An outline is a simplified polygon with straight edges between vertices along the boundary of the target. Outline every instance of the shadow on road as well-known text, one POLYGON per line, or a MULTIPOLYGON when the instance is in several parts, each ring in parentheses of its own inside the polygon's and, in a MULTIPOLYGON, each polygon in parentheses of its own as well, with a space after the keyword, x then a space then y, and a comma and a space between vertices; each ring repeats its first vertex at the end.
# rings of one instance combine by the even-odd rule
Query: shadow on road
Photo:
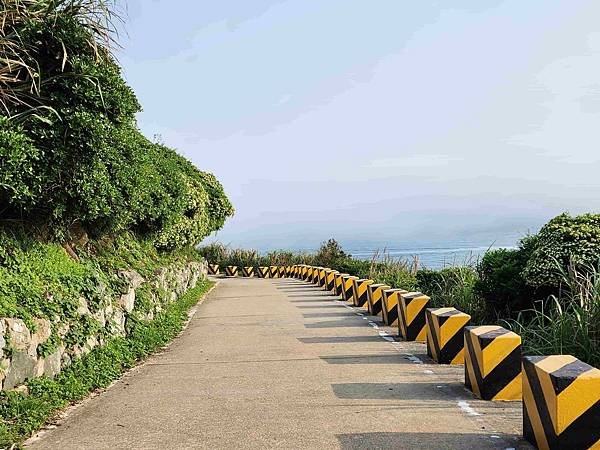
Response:
POLYGON ((509 447, 519 450, 533 448, 515 436, 505 435, 473 434, 465 433, 431 433, 397 432, 393 433, 379 432, 369 433, 343 434, 337 436, 342 450, 375 449, 392 448, 398 450, 420 450, 443 449, 449 450, 464 449, 505 449, 509 447))

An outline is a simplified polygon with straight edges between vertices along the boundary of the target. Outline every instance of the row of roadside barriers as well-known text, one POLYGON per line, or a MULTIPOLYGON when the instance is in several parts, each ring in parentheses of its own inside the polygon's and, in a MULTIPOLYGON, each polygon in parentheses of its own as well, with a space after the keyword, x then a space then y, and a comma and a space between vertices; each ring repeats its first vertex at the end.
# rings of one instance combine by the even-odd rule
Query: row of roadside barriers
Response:
MULTIPOLYGON (((380 316, 385 325, 398 327, 399 335, 405 341, 426 342, 428 355, 438 364, 465 365, 465 385, 477 398, 494 401, 523 401, 523 433, 526 440, 543 450, 566 449, 600 449, 600 370, 568 355, 538 356, 522 356, 521 336, 499 326, 470 326, 470 315, 451 307, 430 309, 428 296, 420 292, 411 292, 339 272, 334 269, 304 265, 289 266, 241 267, 241 276, 264 278, 296 278, 319 286, 357 307, 362 307, 374 316, 380 316)), ((225 275, 232 277, 238 276, 238 266, 226 266, 225 275)), ((219 265, 209 264, 208 271, 210 275, 220 275, 219 265)))

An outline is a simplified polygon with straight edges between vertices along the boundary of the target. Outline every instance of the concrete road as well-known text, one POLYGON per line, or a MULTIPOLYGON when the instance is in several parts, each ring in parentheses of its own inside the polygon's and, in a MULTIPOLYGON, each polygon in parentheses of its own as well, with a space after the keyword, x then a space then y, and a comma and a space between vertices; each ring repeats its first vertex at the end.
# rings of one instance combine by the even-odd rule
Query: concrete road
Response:
POLYGON ((497 403, 477 401, 463 387, 463 366, 435 366, 425 355, 425 345, 415 343, 391 342, 389 335, 397 335, 397 330, 370 323, 374 318, 358 315, 363 310, 348 307, 317 287, 295 280, 236 279, 220 279, 220 284, 199 308, 188 328, 168 349, 129 374, 107 391, 70 412, 60 425, 28 443, 29 449, 221 449, 225 448, 352 449, 488 449, 529 448, 519 437, 521 430, 521 402, 497 403))

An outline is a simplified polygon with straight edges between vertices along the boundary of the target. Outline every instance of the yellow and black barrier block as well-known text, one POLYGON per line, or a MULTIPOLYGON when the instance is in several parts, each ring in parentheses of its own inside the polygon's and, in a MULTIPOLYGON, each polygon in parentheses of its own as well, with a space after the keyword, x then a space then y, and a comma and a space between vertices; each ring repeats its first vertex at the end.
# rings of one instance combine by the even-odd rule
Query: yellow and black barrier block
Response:
POLYGON ((315 267, 313 270, 313 278, 312 282, 317 285, 319 284, 320 276, 320 275, 322 268, 318 267, 315 267))
POLYGON ((257 274, 259 278, 269 278, 270 274, 270 268, 268 267, 258 267, 257 274))
POLYGON ((410 341, 427 342, 426 310, 431 298, 419 292, 407 292, 399 295, 398 311, 399 319, 398 323, 399 329, 399 333, 405 341, 410 341))
POLYGON ((342 299, 345 301, 354 303, 353 296, 353 286, 354 280, 358 280, 359 278, 355 276, 346 275, 342 275, 342 299))
POLYGON ((236 277, 238 274, 238 267, 236 266, 227 266, 226 269, 226 275, 230 277, 236 277))
POLYGON ((340 296, 342 296, 343 290, 343 279, 342 277, 347 275, 349 274, 344 274, 337 272, 334 277, 335 281, 335 287, 334 292, 335 290, 335 295, 340 296))
POLYGON ((469 325, 471 316, 454 308, 426 308, 427 337, 427 351, 429 356, 439 364, 455 364, 459 365, 464 363, 464 328, 469 325))
POLYGON ((270 278, 279 278, 279 270, 278 266, 270 266, 269 268, 270 278))
POLYGON ((278 266, 278 270, 279 278, 285 278, 286 274, 286 267, 284 266, 278 266))
POLYGON ((335 287, 335 275, 340 272, 334 270, 327 270, 326 272, 325 281, 325 285, 324 289, 331 292, 334 291, 335 287))
POLYGON ((589 365, 570 355, 557 355, 553 356, 525 356, 522 361, 523 379, 523 418, 524 438, 541 449, 558 450, 600 449, 600 370, 589 365))
POLYGON ((326 278, 325 271, 330 269, 326 267, 321 267, 319 270, 319 286, 324 287, 325 285, 326 278))
POLYGON ((505 401, 521 400, 522 394, 521 361, 522 353, 520 336, 499 326, 470 326, 465 328, 464 334, 465 360, 465 386, 469 389, 479 398, 484 400, 505 401))
POLYGON ((366 308, 370 315, 374 316, 382 314, 382 303, 383 291, 391 288, 392 287, 384 284, 376 284, 374 283, 367 286, 367 301, 366 308))
POLYGON ((306 281, 310 283, 313 283, 315 274, 315 268, 311 266, 310 265, 307 269, 307 276, 306 281))
POLYGON ((398 326, 398 308, 399 294, 408 292, 402 289, 387 289, 383 291, 382 302, 382 311, 383 321, 385 325, 392 326, 398 326))
POLYGON ((363 306, 368 302, 367 286, 374 283, 374 280, 364 279, 354 279, 353 282, 353 294, 352 294, 354 305, 358 307, 363 306))
MULTIPOLYGON (((327 285, 327 280, 328 276, 331 271, 331 269, 327 268, 323 270, 322 285, 323 290, 325 290, 327 285)), ((319 284, 321 284, 321 280, 320 279, 319 284)))
POLYGON ((307 279, 309 267, 310 266, 304 265, 300 267, 300 274, 299 278, 302 280, 306 281, 307 279))
POLYGON ((253 277, 254 275, 254 267, 243 267, 242 269, 242 273, 243 277, 253 277))
POLYGON ((219 265, 215 264, 209 264, 207 268, 207 271, 208 275, 219 275, 220 271, 219 265))

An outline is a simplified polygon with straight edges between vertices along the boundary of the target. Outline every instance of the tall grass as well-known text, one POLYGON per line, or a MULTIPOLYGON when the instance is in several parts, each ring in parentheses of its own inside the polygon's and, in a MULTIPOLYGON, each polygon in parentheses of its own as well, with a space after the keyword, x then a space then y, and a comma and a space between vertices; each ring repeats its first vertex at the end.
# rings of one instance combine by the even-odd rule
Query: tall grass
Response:
MULTIPOLYGON (((117 32, 118 24, 122 22, 121 14, 117 9, 114 0, 2 0, 0 11, 0 106, 9 117, 14 107, 24 106, 30 110, 52 109, 45 105, 47 99, 43 92, 43 84, 53 79, 47 73, 42 73, 40 61, 36 60, 35 51, 21 39, 23 32, 37 23, 55 23, 59 17, 67 17, 78 21, 89 34, 87 42, 96 56, 101 57, 111 53, 111 49, 116 45, 115 37, 117 32)), ((69 43, 61 40, 62 50, 60 57, 61 71, 64 71, 68 60, 72 57, 69 53, 69 43)))
POLYGON ((411 259, 397 258, 392 257, 386 249, 375 251, 371 259, 368 272, 364 277, 375 280, 375 282, 387 284, 391 286, 408 290, 416 290, 417 284, 415 276, 419 267, 419 260, 416 256, 411 259))
POLYGON ((505 321, 506 325, 515 332, 522 336, 525 353, 539 355, 570 354, 592 365, 600 366, 600 270, 599 266, 591 267, 578 267, 572 262, 567 269, 562 271, 563 289, 558 296, 551 296, 546 301, 538 302, 538 308, 520 313, 517 319, 505 321))

